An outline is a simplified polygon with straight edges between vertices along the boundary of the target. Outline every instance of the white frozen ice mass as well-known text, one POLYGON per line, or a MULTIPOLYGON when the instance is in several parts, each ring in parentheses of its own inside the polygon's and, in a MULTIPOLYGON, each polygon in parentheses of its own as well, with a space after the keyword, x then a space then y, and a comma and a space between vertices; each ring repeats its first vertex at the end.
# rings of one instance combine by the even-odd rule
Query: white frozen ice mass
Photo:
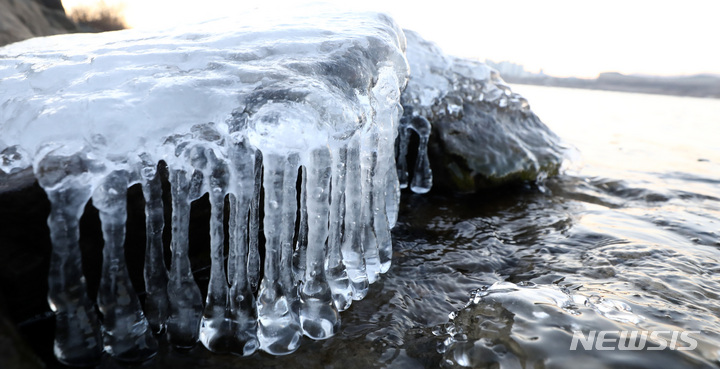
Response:
POLYGON ((60 361, 76 366, 96 362, 104 351, 122 361, 141 361, 157 352, 155 333, 167 332, 171 345, 190 348, 199 341, 211 351, 249 355, 259 349, 278 356, 295 351, 303 334, 316 340, 331 337, 339 328, 341 312, 367 294, 368 286, 391 267, 392 241, 390 232, 397 219, 400 188, 409 186, 417 194, 429 191, 433 181, 427 152, 432 120, 441 114, 460 114, 464 98, 457 95, 473 90, 480 96, 467 96, 467 101, 489 101, 500 108, 527 109, 527 103, 504 88, 496 73, 482 64, 450 59, 412 33, 413 49, 407 52, 418 77, 411 81, 402 99, 408 111, 402 120, 401 96, 409 77, 405 35, 389 16, 373 13, 323 13, 314 8, 283 18, 259 15, 221 19, 165 31, 143 32, 130 30, 103 34, 71 35, 37 38, 0 48, 0 180, 31 166, 52 205, 48 222, 53 246, 48 301, 56 316, 55 354, 60 361), (147 238, 144 269, 146 298, 143 307, 134 291, 124 259, 127 188, 140 183, 145 200, 147 238), (191 202, 207 194, 211 203, 210 230, 211 272, 205 302, 193 276, 187 251, 191 202), (78 242, 80 217, 90 199, 99 212, 104 240, 101 282, 96 303, 88 298, 78 242), (172 201, 171 264, 165 266, 162 235, 165 226, 160 168, 167 169, 172 201), (409 180, 406 161, 410 131, 418 133, 419 145, 413 180, 409 180), (228 254, 224 251, 224 215, 229 203, 228 254), (456 70, 437 73, 437 66, 456 70), (400 156, 396 167, 396 137, 400 156))

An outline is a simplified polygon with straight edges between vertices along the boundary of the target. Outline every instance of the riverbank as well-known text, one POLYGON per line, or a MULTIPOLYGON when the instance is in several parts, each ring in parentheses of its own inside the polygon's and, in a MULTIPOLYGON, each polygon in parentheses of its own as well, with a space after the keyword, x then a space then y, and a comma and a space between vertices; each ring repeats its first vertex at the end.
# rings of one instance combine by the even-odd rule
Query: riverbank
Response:
POLYGON ((587 79, 572 77, 554 77, 545 75, 515 76, 504 75, 503 77, 506 82, 518 84, 554 87, 562 87, 586 89, 667 95, 712 98, 720 98, 720 76, 708 74, 703 74, 687 76, 671 76, 667 77, 634 75, 627 75, 614 72, 610 73, 601 73, 596 79, 587 79))

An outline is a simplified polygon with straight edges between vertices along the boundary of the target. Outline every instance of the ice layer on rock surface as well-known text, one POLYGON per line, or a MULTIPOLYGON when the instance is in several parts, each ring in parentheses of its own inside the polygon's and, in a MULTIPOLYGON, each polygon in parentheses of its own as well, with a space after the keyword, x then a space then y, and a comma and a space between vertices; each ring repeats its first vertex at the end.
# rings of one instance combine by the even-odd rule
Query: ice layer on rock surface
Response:
POLYGON ((526 99, 511 90, 500 77, 498 72, 481 62, 449 56, 443 53, 438 46, 424 39, 413 31, 405 30, 407 41, 407 57, 411 71, 411 77, 402 96, 404 111, 399 133, 397 162, 400 184, 420 193, 429 191, 433 178, 428 150, 435 161, 433 167, 440 172, 439 178, 444 186, 463 191, 473 191, 486 185, 515 179, 532 180, 556 173, 569 151, 563 142, 532 112, 526 99), (413 171, 415 175, 411 180, 408 175, 409 170, 406 157, 412 131, 419 137, 419 150, 413 171), (428 143, 431 132, 434 137, 433 142, 428 143))
POLYGON ((329 338, 339 329, 341 311, 366 294, 368 285, 389 268, 391 253, 390 229, 396 220, 399 188, 394 158, 394 144, 402 109, 399 102, 408 77, 404 34, 388 16, 372 13, 324 14, 315 10, 280 19, 260 14, 212 21, 159 32, 122 31, 99 35, 79 34, 34 39, 0 48, 0 150, 3 154, 3 172, 12 173, 31 163, 38 181, 49 196, 52 211, 48 220, 53 244, 48 300, 57 318, 55 354, 64 363, 82 365, 97 361, 104 350, 120 360, 135 361, 152 356, 158 346, 152 333, 167 332, 169 341, 176 347, 189 347, 200 341, 211 351, 250 355, 258 349, 274 354, 294 352, 303 334, 315 339, 329 338), (141 307, 128 275, 123 254, 127 187, 140 183, 146 203, 145 307, 141 307), (98 294, 99 317, 87 293, 80 260, 78 221, 88 200, 99 210, 103 231, 103 273, 98 294), (205 301, 194 279, 188 256, 189 204, 206 193, 210 201, 211 274, 205 301), (158 162, 167 165, 172 198, 172 222, 164 225, 158 162), (161 235, 165 227, 171 227, 171 263, 166 267, 161 235), (223 213, 229 207, 229 255, 224 252, 223 213), (295 190, 299 172, 302 184, 300 197, 295 190), (259 241, 260 224, 264 224, 264 246, 259 241), (264 250, 262 276, 259 253, 264 250))

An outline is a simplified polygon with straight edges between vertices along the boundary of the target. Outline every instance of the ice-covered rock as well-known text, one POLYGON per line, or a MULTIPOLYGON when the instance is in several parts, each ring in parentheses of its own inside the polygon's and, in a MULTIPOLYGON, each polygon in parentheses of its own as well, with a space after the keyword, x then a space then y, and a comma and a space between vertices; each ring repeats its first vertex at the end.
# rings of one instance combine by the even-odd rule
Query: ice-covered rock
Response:
POLYGON ((402 97, 404 113, 401 123, 397 162, 401 186, 409 186, 416 192, 428 192, 433 176, 439 186, 456 190, 471 192, 484 187, 513 180, 534 180, 539 177, 557 174, 568 150, 559 138, 531 111, 527 100, 512 91, 503 81, 497 71, 480 62, 446 55, 434 44, 424 39, 415 32, 406 30, 407 44, 407 57, 411 71, 411 77, 402 97), (421 175, 409 179, 406 158, 410 132, 417 132, 421 149, 413 171, 421 175), (428 146, 429 157, 423 156, 424 146, 428 146))
POLYGON ((388 16, 372 13, 317 14, 316 10, 291 17, 268 19, 259 14, 241 19, 224 19, 155 33, 126 31, 96 35, 59 36, 29 40, 0 49, 0 156, 3 172, 13 174, 32 164, 35 176, 48 195, 52 209, 48 221, 53 245, 48 299, 57 319, 55 354, 63 363, 84 365, 98 359, 103 350, 120 360, 137 361, 154 355, 158 346, 152 333, 166 331, 172 345, 189 348, 199 340, 210 350, 248 355, 259 349, 276 355, 295 351, 303 334, 318 340, 333 336, 340 324, 339 312, 367 294, 368 285, 389 268, 391 255, 390 229, 396 216, 399 189, 394 159, 394 143, 401 112, 400 95, 408 77, 404 34, 388 16), (146 302, 143 310, 130 281, 124 255, 127 188, 141 183, 146 202, 147 241, 145 271, 146 302), (102 316, 98 317, 86 291, 78 244, 80 215, 89 199, 99 211, 104 239, 102 276, 96 302, 102 316), (189 203, 209 193, 212 269, 205 302, 194 279, 188 257, 189 203), (165 267, 161 234, 164 226, 158 163, 168 166, 172 200, 171 265, 165 267), (223 216, 226 200, 230 207, 229 254, 225 256, 223 216), (260 276, 260 252, 264 251, 264 266, 260 276), (261 245, 258 230, 263 228, 265 242, 261 245))
POLYGON ((411 31, 406 60, 406 36, 388 16, 373 13, 324 13, 309 7, 284 18, 260 13, 153 32, 132 30, 95 35, 57 36, 30 40, 0 48, 0 190, 35 177, 52 204, 48 222, 52 243, 48 301, 57 318, 55 355, 66 364, 91 364, 105 351, 121 361, 140 361, 157 351, 156 334, 167 332, 170 343, 182 349, 200 342, 212 351, 249 355, 259 349, 278 355, 295 351, 302 335, 325 340, 339 330, 340 312, 366 295, 369 285, 390 268, 392 245, 390 231, 397 219, 400 187, 407 186, 419 194, 430 190, 434 178, 451 178, 455 186, 465 190, 478 188, 478 181, 531 178, 557 170, 561 156, 559 140, 531 113, 525 100, 508 90, 494 71, 482 64, 447 56, 411 31), (145 200, 146 232, 144 287, 147 294, 142 307, 131 281, 124 254, 128 187, 139 183, 145 200), (78 241, 80 218, 89 200, 99 212, 104 240, 102 270, 96 302, 88 297, 78 241), (188 240, 191 202, 205 195, 209 198, 211 270, 205 300, 191 270, 188 240), (172 207, 170 265, 165 265, 162 173, 167 173, 172 207), (411 131, 420 138, 411 181, 407 170, 411 131))

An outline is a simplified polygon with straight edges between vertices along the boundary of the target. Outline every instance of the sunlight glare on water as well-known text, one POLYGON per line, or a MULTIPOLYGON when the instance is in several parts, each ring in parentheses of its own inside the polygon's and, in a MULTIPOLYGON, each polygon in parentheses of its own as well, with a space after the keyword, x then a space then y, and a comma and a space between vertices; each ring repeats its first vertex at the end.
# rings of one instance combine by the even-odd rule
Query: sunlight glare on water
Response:
POLYGON ((516 85, 512 87, 531 102, 531 108, 557 133, 566 140, 580 148, 586 167, 582 170, 584 175, 601 175, 622 172, 632 175, 642 172, 658 174, 680 172, 702 176, 713 173, 720 174, 720 146, 717 141, 720 136, 720 100, 696 98, 559 88, 552 88, 524 85, 516 85))

